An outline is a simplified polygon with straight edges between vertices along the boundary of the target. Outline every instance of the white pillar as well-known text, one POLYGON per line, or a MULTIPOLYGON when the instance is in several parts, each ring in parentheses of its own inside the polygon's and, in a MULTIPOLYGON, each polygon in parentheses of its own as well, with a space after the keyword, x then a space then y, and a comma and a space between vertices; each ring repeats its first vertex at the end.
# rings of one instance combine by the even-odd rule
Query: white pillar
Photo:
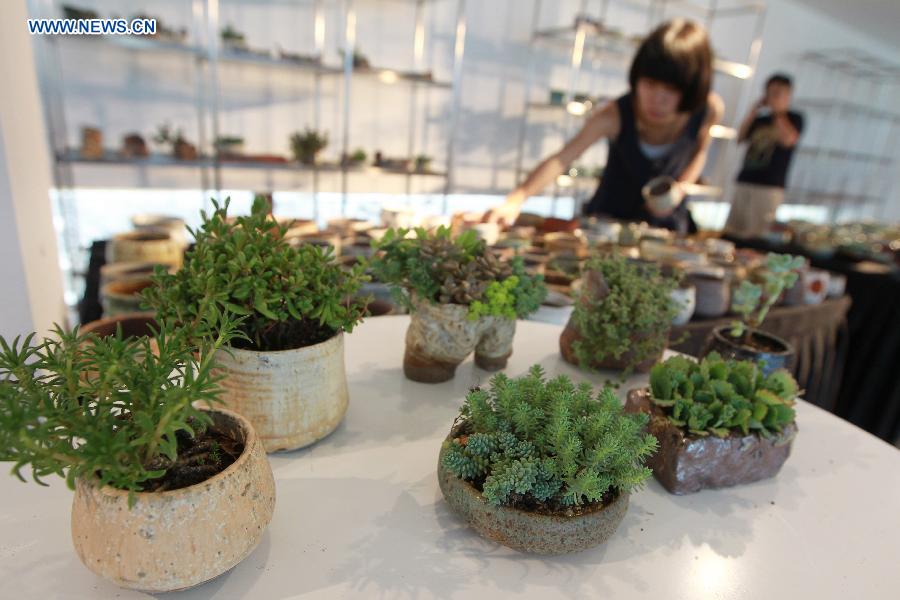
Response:
POLYGON ((8 338, 34 330, 44 335, 55 322, 64 324, 65 312, 62 281, 49 193, 52 186, 50 154, 44 122, 31 38, 27 30, 26 0, 6 0, 0 20, 0 80, 3 90, 0 94, 0 335, 8 338))

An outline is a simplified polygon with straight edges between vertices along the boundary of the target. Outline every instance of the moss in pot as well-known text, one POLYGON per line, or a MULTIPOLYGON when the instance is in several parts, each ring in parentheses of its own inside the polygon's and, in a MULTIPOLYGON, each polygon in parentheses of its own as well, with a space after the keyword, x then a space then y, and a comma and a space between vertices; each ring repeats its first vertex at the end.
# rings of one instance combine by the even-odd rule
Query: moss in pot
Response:
POLYGON ((540 366, 534 365, 526 376, 513 380, 498 373, 487 388, 470 391, 455 424, 442 446, 438 466, 438 482, 449 507, 484 537, 523 552, 546 554, 561 554, 582 551, 603 543, 615 532, 627 509, 629 494, 641 485, 651 473, 642 463, 657 449, 657 439, 642 431, 647 422, 647 416, 625 414, 614 392, 608 387, 595 396, 589 383, 576 384, 565 375, 547 381, 540 366))
POLYGON ((667 344, 672 321, 680 308, 670 297, 677 284, 676 278, 663 276, 657 266, 632 262, 620 257, 611 255, 589 259, 584 267, 581 290, 578 294, 573 312, 560 338, 560 350, 566 361, 586 369, 622 370, 624 376, 633 371, 645 372, 661 358, 667 344))
POLYGON ((672 494, 686 494, 709 488, 722 488, 751 482, 775 476, 787 459, 797 430, 793 406, 799 387, 788 371, 781 369, 766 375, 754 361, 724 360, 715 352, 698 361, 682 356, 675 356, 653 367, 650 373, 650 388, 630 390, 626 404, 626 411, 645 413, 651 416, 648 429, 659 440, 660 449, 648 462, 660 483, 672 494))
POLYGON ((60 475, 75 492, 72 509, 72 537, 78 555, 88 569, 122 587, 158 593, 191 587, 222 574, 248 556, 258 544, 273 513, 275 498, 274 479, 263 449, 249 423, 240 416, 218 408, 220 391, 213 361, 217 351, 233 339, 234 321, 212 309, 200 325, 218 333, 203 340, 197 360, 196 336, 163 320, 154 336, 124 337, 122 333, 106 337, 59 330, 39 344, 33 337, 0 343, 0 459, 13 462, 13 473, 24 481, 28 475, 40 484, 49 475, 60 475))
POLYGON ((453 377, 457 366, 474 351, 476 365, 487 370, 497 370, 505 367, 511 353, 516 320, 537 310, 546 294, 542 277, 527 274, 522 259, 516 257, 508 262, 501 262, 476 235, 474 231, 468 231, 453 239, 449 228, 441 227, 433 234, 419 228, 411 238, 407 229, 389 230, 374 246, 378 251, 370 265, 375 278, 391 286, 395 299, 411 312, 411 322, 407 331, 403 373, 411 380, 427 383, 447 381, 453 377))
POLYGON ((362 264, 346 269, 335 260, 330 250, 306 243, 293 247, 284 237, 287 226, 277 224, 268 213, 265 199, 257 196, 250 215, 230 219, 227 215, 228 201, 209 215, 203 212, 203 225, 192 233, 196 241, 181 270, 171 275, 159 269, 154 277, 156 285, 144 292, 148 304, 162 317, 189 324, 201 318, 211 307, 241 317, 241 337, 235 338, 217 362, 224 375, 222 381, 224 405, 250 419, 268 451, 289 450, 309 445, 331 433, 344 417, 349 399, 344 363, 343 332, 350 332, 365 314, 367 299, 356 295, 365 278, 362 264))
POLYGON ((767 257, 761 284, 744 279, 733 294, 732 311, 741 317, 729 326, 723 326, 713 329, 706 342, 704 355, 714 351, 727 358, 750 360, 759 363, 765 375, 782 368, 792 369, 796 354, 794 348, 786 341, 774 335, 764 332, 760 328, 768 312, 781 296, 797 282, 799 269, 804 266, 804 258, 797 256, 770 253, 767 257))

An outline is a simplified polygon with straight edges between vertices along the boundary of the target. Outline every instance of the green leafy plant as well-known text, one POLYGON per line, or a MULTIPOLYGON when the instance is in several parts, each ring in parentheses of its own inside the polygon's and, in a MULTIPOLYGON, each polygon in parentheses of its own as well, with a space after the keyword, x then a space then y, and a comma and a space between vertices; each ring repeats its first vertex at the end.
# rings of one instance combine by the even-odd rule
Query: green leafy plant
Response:
POLYGON ((306 165, 315 165, 317 154, 327 146, 329 141, 327 133, 320 133, 312 129, 307 128, 302 133, 298 132, 291 135, 290 140, 291 149, 296 160, 306 165))
POLYGON ((469 393, 461 410, 457 437, 445 442, 444 466, 459 478, 472 482, 492 504, 554 512, 578 505, 603 502, 610 493, 626 493, 640 486, 651 473, 642 463, 657 449, 657 438, 643 432, 648 418, 645 414, 625 414, 612 389, 605 387, 595 398, 589 383, 576 384, 565 375, 547 381, 540 366, 534 365, 526 376, 514 380, 500 373, 493 378, 488 389, 474 389, 469 393))
POLYGON ((788 371, 780 369, 766 377, 758 365, 752 361, 724 360, 714 351, 698 362, 682 356, 674 356, 654 366, 650 373, 650 384, 653 402, 663 409, 671 422, 695 435, 703 436, 711 434, 724 438, 736 430, 746 435, 752 431, 767 436, 780 431, 794 420, 795 412, 792 406, 799 391, 797 383, 788 371))
POLYGON ((804 266, 804 257, 782 254, 768 253, 766 262, 766 266, 762 274, 762 283, 758 284, 746 279, 736 288, 732 301, 732 310, 741 316, 741 320, 733 321, 730 333, 733 337, 745 339, 750 334, 750 330, 759 328, 771 307, 778 301, 784 291, 791 288, 798 280, 798 270, 804 266))
POLYGON ((204 331, 216 331, 215 336, 202 336, 202 345, 195 346, 196 331, 175 327, 171 321, 162 321, 156 338, 123 338, 122 333, 104 338, 56 329, 53 337, 37 342, 34 334, 10 342, 0 337, 0 445, 3 449, 1 459, 14 462, 12 472, 25 482, 23 467, 30 464, 32 480, 45 486, 43 477, 59 474, 73 488, 76 477, 97 478, 101 484, 133 492, 158 490, 160 480, 171 470, 197 465, 193 458, 181 455, 179 447, 185 438, 194 438, 212 422, 208 414, 195 406, 195 402, 210 407, 219 401, 218 377, 213 372, 215 351, 228 345, 236 334, 234 318, 210 308, 199 325, 204 331))
POLYGON ((269 214, 267 200, 261 195, 254 200, 251 214, 230 221, 227 214, 229 199, 223 207, 213 200, 213 214, 202 212, 203 222, 199 230, 190 230, 196 241, 193 249, 187 253, 183 267, 172 275, 159 267, 153 277, 155 285, 143 291, 146 304, 162 318, 188 325, 198 322, 211 308, 243 317, 240 329, 246 338, 236 340, 237 345, 265 351, 289 349, 314 344, 328 339, 340 331, 350 332, 364 315, 367 299, 355 297, 365 278, 362 263, 345 271, 335 260, 330 249, 308 244, 293 247, 283 239, 287 226, 277 224, 269 214))
POLYGON ((582 272, 600 274, 608 292, 604 296, 586 284, 578 295, 572 317, 580 337, 572 346, 578 362, 586 368, 610 358, 627 360, 626 374, 638 364, 657 355, 664 349, 672 320, 679 308, 669 295, 677 285, 677 278, 664 276, 656 266, 629 262, 624 258, 611 255, 602 257, 592 257, 586 264, 582 272))
POLYGON ((229 45, 239 47, 246 47, 246 39, 245 35, 237 30, 228 23, 221 31, 220 35, 223 42, 229 45))
POLYGON ((468 231, 453 239, 448 228, 442 227, 432 234, 423 229, 417 229, 411 238, 407 229, 389 230, 373 247, 379 252, 369 264, 376 279, 390 285, 397 301, 413 310, 412 294, 433 303, 466 305, 470 307, 469 316, 473 319, 489 315, 510 318, 523 317, 537 310, 546 294, 542 276, 530 276, 526 271, 522 259, 517 257, 505 263, 489 252, 485 243, 478 239, 475 231, 468 231))
POLYGON ((350 156, 351 162, 360 164, 365 162, 367 158, 367 154, 363 148, 357 148, 350 156))

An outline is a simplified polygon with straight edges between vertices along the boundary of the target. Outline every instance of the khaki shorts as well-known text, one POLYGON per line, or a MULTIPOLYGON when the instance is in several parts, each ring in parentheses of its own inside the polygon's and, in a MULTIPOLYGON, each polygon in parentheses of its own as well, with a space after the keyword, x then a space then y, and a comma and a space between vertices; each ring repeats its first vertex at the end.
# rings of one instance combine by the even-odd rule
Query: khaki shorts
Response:
POLYGON ((775 220, 776 209, 784 202, 784 188, 742 183, 737 183, 735 189, 729 215, 724 228, 725 232, 740 237, 760 237, 768 231, 770 226, 775 220))

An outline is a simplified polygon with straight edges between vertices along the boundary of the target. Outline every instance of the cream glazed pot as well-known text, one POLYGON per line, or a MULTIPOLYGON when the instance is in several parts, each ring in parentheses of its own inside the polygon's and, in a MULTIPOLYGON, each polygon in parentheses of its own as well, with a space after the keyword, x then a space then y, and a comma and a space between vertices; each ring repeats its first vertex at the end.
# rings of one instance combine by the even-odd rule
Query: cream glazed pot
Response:
POLYGON ((274 511, 275 499, 275 482, 263 447, 248 420, 229 411, 214 409, 212 428, 244 442, 244 450, 237 460, 223 471, 200 483, 184 488, 167 491, 135 493, 135 504, 129 509, 127 491, 99 485, 96 480, 80 478, 76 480, 71 522, 73 541, 78 556, 91 571, 121 587, 149 592, 167 592, 185 589, 212 579, 234 567, 251 553, 259 543, 274 511))
POLYGON ((224 371, 225 377, 220 384, 222 391, 221 397, 226 407, 243 415, 252 423, 267 452, 298 449, 309 445, 327 436, 339 425, 346 412, 349 399, 344 360, 344 339, 342 331, 326 341, 313 345, 289 350, 264 352, 233 348, 226 352, 222 351, 217 358, 217 370, 224 371))

